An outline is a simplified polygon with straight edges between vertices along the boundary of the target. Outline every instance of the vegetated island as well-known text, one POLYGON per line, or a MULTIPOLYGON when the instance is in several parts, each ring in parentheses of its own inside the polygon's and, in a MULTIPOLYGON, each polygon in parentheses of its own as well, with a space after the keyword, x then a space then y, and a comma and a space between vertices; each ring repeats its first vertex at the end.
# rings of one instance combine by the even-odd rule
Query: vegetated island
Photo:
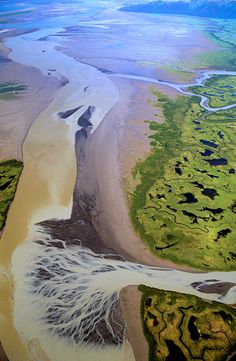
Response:
POLYGON ((222 2, 215 0, 209 0, 207 1, 200 0, 196 1, 192 1, 188 2, 184 1, 155 1, 143 4, 135 4, 124 6, 119 10, 132 12, 153 13, 164 14, 179 15, 183 15, 203 17, 211 18, 232 19, 236 19, 236 5, 235 1, 226 1, 222 2))
MULTIPOLYGON (((13 199, 15 194, 17 185, 23 168, 23 162, 19 160, 13 159, 9 159, 0 161, 0 231, 2 230, 5 224, 6 219, 8 210, 13 199)), ((5 82, 0 84, 0 100, 4 100, 6 101, 14 99, 17 97, 27 89, 27 86, 14 82, 5 82)))
MULTIPOLYGON (((149 122, 149 127, 152 133, 149 137, 152 148, 151 152, 145 160, 137 164, 133 171, 133 178, 138 184, 131 196, 130 214, 133 225, 140 237, 158 257, 164 258, 180 264, 184 264, 201 269, 230 271, 236 269, 236 246, 235 242, 236 226, 236 171, 235 167, 236 147, 235 121, 236 117, 236 108, 221 110, 210 112, 201 107, 199 98, 195 96, 182 96, 172 99, 158 91, 153 91, 157 98, 156 106, 161 109, 164 117, 164 123, 149 122)), ((236 88, 235 77, 218 75, 207 80, 203 86, 190 87, 191 92, 208 95, 210 104, 215 107, 231 104, 236 88)))
POLYGON ((142 293, 141 306, 141 313, 144 332, 146 338, 149 345, 149 361, 158 361, 162 360, 169 361, 173 360, 184 361, 202 360, 207 361, 222 361, 226 360, 231 361, 235 360, 236 350, 236 310, 230 307, 217 302, 213 302, 205 301, 195 296, 151 288, 140 284, 139 289, 142 293))
POLYGON ((16 83, 14 82, 5 82, 0 84, 0 100, 11 100, 17 97, 18 96, 28 88, 25 85, 16 83))
POLYGON ((5 224, 6 219, 8 210, 11 203, 14 197, 16 189, 23 167, 23 162, 13 159, 7 160, 0 162, 0 232, 5 224))

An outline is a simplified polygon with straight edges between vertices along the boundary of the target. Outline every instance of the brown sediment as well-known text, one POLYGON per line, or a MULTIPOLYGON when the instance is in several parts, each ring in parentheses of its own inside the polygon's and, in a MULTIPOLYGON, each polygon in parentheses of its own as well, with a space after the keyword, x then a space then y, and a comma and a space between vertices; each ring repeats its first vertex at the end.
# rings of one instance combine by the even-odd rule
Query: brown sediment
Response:
POLYGON ((80 161, 78 165, 78 196, 81 201, 80 205, 83 209, 83 199, 93 199, 93 203, 90 208, 90 214, 92 222, 106 247, 114 249, 119 254, 132 261, 155 266, 172 267, 187 270, 192 270, 186 266, 177 266, 170 262, 165 260, 158 259, 138 237, 135 233, 130 220, 128 199, 125 189, 124 178, 130 168, 140 159, 145 156, 145 152, 150 150, 148 142, 144 137, 144 133, 149 131, 148 124, 143 123, 145 119, 154 120, 158 121, 157 109, 149 104, 148 99, 154 102, 154 98, 150 90, 150 86, 139 81, 130 80, 124 79, 112 78, 119 89, 120 95, 120 100, 107 115, 103 121, 92 136, 88 138, 81 152, 80 161), (134 148, 130 147, 131 142, 127 136, 125 144, 124 135, 127 130, 132 132, 132 124, 136 124, 132 142, 134 148), (123 155, 123 163, 119 162, 120 155, 125 148, 123 155), (139 139, 139 147, 135 146, 135 137, 139 139))
MULTIPOLYGON (((140 141, 144 132, 148 131, 148 126, 142 124, 144 119, 153 120, 150 113, 155 112, 147 103, 145 107, 144 102, 148 93, 148 86, 141 85, 140 81, 114 80, 120 90, 121 98, 119 104, 108 114, 103 123, 92 136, 87 139, 83 147, 79 146, 76 152, 79 156, 77 185, 74 194, 74 207, 71 220, 67 221, 60 221, 61 225, 56 221, 43 222, 44 226, 51 229, 54 237, 65 239, 72 244, 82 241, 88 247, 99 253, 117 253, 129 259, 147 264, 166 267, 174 267, 172 263, 157 259, 138 238, 133 231, 128 212, 128 203, 124 188, 124 178, 130 168, 137 160, 137 155, 142 158, 149 147, 147 140, 140 141), (133 127, 132 121, 142 122, 136 130, 140 137, 139 148, 133 148, 132 157, 125 169, 125 160, 118 162, 121 148, 125 146, 123 135, 128 123, 127 118, 132 120, 129 126, 133 127), (139 116, 135 119, 130 119, 133 113, 139 116), (93 229, 94 224, 98 234, 93 229)), ((42 199, 50 206, 50 189, 59 186, 59 190, 64 206, 68 205, 70 191, 72 187, 75 165, 71 164, 68 174, 67 183, 59 184, 63 174, 63 169, 50 169, 60 160, 57 154, 61 154, 60 148, 64 149, 63 156, 70 161, 68 144, 61 140, 68 129, 64 123, 52 125, 49 131, 45 119, 40 118, 44 125, 38 135, 39 140, 46 136, 44 147, 37 148, 37 138, 32 138, 32 144, 26 144, 28 156, 32 158, 29 166, 25 168, 24 173, 19 185, 20 191, 12 211, 14 215, 9 223, 0 246, 0 263, 7 268, 1 274, 1 288, 0 293, 6 296, 0 300, 1 317, 0 322, 0 337, 4 342, 4 346, 10 358, 19 361, 26 361, 30 359, 28 351, 37 347, 37 340, 28 349, 22 344, 14 326, 12 318, 13 297, 12 280, 8 269, 13 251, 26 237, 28 229, 28 222, 32 215, 42 207, 42 199), (50 147, 54 147, 49 163, 39 166, 40 158, 44 164, 44 159, 50 147), (48 187, 47 180, 51 175, 58 180, 56 186, 53 182, 48 187), (59 143, 55 145, 50 137, 50 131, 59 143), (14 350, 11 346, 14 339, 14 350), (46 172, 50 172, 45 177, 46 172), (33 201, 31 195, 34 194, 33 201)), ((19 121, 18 107, 10 116, 16 116, 14 127, 19 121)), ((12 140, 11 147, 20 154, 17 141, 14 149, 12 140)), ((42 89, 47 88, 47 83, 42 83, 42 89)), ((128 152, 129 134, 126 139, 128 152)), ((36 103, 36 98, 32 102, 33 107, 36 103)), ((30 113, 36 110, 30 107, 30 113)), ((10 147, 6 152, 11 152, 10 147)), ((23 103, 21 98, 19 105, 23 103)))
POLYGON ((55 197, 61 198, 61 205, 67 209, 71 199, 75 169, 71 156, 73 157, 73 147, 68 136, 67 140, 68 127, 63 121, 59 124, 48 121, 48 113, 41 112, 48 106, 60 84, 56 78, 43 76, 39 70, 17 64, 13 61, 4 63, 1 67, 1 81, 16 81, 28 86, 27 90, 20 98, 9 101, 1 101, 1 134, 0 138, 1 148, 1 159, 12 158, 22 159, 22 144, 27 134, 31 133, 24 145, 26 150, 25 155, 28 159, 28 163, 25 167, 18 185, 16 196, 9 210, 7 224, 1 239, 0 248, 0 339, 9 360, 20 361, 27 361, 32 359, 29 353, 30 349, 23 343, 15 328, 13 320, 13 282, 10 268, 12 255, 17 245, 23 242, 27 237, 29 224, 35 212, 40 212, 43 198, 45 207, 49 206, 55 197), (61 160, 59 149, 63 148, 63 161, 69 162, 68 177, 66 182, 54 186, 46 181, 47 177, 56 179, 64 176, 64 169, 58 165, 61 160), (50 187, 57 192, 53 196, 50 191, 50 187), (47 157, 48 150, 52 150, 49 157, 47 157), (32 135, 32 123, 35 130, 32 135), (41 129, 37 123, 41 123, 41 129), (37 122, 33 121, 37 118, 37 122))
POLYGON ((13 300, 13 283, 12 278, 7 270, 1 270, 0 275, 0 294, 5 296, 0 298, 0 339, 4 347, 4 352, 7 356, 9 360, 20 361, 32 361, 28 352, 27 347, 23 343, 14 327, 12 314, 13 300))
POLYGON ((125 319, 127 327, 127 336, 130 343, 133 349, 134 355, 136 361, 148 361, 149 348, 143 332, 142 322, 140 313, 141 297, 141 292, 139 291, 137 286, 129 286, 121 290, 120 294, 120 298, 121 308, 123 312, 125 319))
POLYGON ((96 253, 110 254, 114 254, 115 250, 111 248, 106 247, 103 242, 99 235, 96 231, 92 224, 91 219, 89 215, 89 211, 91 200, 90 198, 82 200, 78 198, 78 193, 75 186, 73 198, 73 208, 71 218, 67 220, 47 220, 38 224, 44 228, 44 232, 52 236, 52 238, 62 240, 66 242, 67 246, 77 246, 81 245, 90 249, 96 253), (78 204, 82 202, 85 204, 82 210, 81 206, 78 204))
POLYGON ((9 361, 5 353, 1 344, 0 342, 0 361, 9 361))
POLYGON ((118 158, 122 180, 124 184, 124 188, 129 192, 131 191, 130 186, 132 187, 131 181, 132 170, 138 162, 144 159, 151 150, 150 143, 148 136, 152 134, 149 128, 149 121, 161 123, 165 120, 160 108, 156 107, 157 99, 154 91, 160 91, 172 98, 177 97, 177 92, 165 86, 155 86, 143 83, 144 82, 131 82, 131 86, 133 85, 135 94, 132 98, 130 108, 130 112, 125 122, 125 126, 122 141, 119 148, 119 158, 118 158))
POLYGON ((9 53, 9 49, 5 48, 0 42, 0 54, 6 61, 1 63, 0 74, 1 82, 12 82, 22 84, 26 86, 26 90, 20 94, 18 96, 8 100, 0 99, 0 105, 1 111, 0 118, 1 124, 0 145, 1 149, 0 154, 0 159, 17 159, 22 160, 22 144, 31 126, 36 118, 48 105, 52 99, 53 95, 60 86, 59 80, 54 77, 48 77, 43 75, 39 70, 21 65, 12 61, 8 61, 7 54, 9 53))
MULTIPOLYGON (((52 77, 50 78, 43 76, 40 71, 34 68, 30 68, 10 61, 7 57, 9 50, 0 43, 1 51, 1 59, 2 57, 0 72, 1 82, 10 81, 16 82, 27 86, 27 90, 18 97, 10 100, 1 100, 1 116, 0 114, 1 125, 0 144, 1 146, 0 159, 6 159, 13 158, 22 159, 22 144, 32 124, 40 112, 48 106, 55 92, 59 87, 59 83, 57 79, 52 77)), ((1 264, 7 268, 1 269, 0 278, 0 310, 1 314, 0 321, 0 338, 4 345, 5 350, 10 360, 23 361, 27 361, 29 356, 27 349, 21 341, 15 329, 12 318, 13 287, 13 283, 9 269, 10 261, 13 249, 10 245, 12 237, 9 235, 1 240, 0 251, 1 264), (14 347, 11 343, 14 342, 14 347)), ((7 360, 5 353, 1 345, 0 358, 1 361, 7 360)), ((11 232, 20 232, 20 228, 15 223, 16 228, 12 228, 11 232)), ((22 207, 24 207, 25 199, 22 199, 22 207)), ((2 238, 2 231, 0 235, 2 238)))
POLYGON ((206 293, 206 294, 215 293, 223 295, 227 294, 227 293, 230 289, 236 285, 235 283, 227 282, 221 282, 209 285, 205 285, 198 282, 196 282, 192 284, 192 287, 197 288, 199 292, 206 293))

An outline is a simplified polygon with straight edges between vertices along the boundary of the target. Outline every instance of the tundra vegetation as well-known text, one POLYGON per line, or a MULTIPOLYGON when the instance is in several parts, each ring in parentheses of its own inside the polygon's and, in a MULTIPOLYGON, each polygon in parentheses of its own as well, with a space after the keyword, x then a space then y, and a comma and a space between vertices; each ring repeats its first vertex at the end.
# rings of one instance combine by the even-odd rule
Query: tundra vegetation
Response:
MULTIPOLYGON (((130 214, 135 230, 157 256, 180 264, 184 264, 201 269, 230 271, 236 269, 236 246, 235 242, 236 228, 236 147, 235 108, 213 112, 209 112, 200 106, 200 98, 196 96, 179 96, 174 100, 159 92, 154 92, 157 98, 156 105, 163 112, 164 122, 160 123, 153 121, 149 122, 149 127, 152 133, 149 137, 152 150, 144 161, 138 163, 133 171, 133 178, 138 184, 131 196, 130 214)), ((224 106, 232 104, 236 90, 236 78, 217 75, 206 81, 204 86, 191 87, 191 92, 198 94, 211 94, 210 103, 212 107, 224 106)))
POLYGON ((157 361, 166 360, 191 361, 196 360, 213 361, 234 360, 230 357, 236 352, 236 310, 230 307, 217 302, 211 302, 205 301, 195 296, 151 288, 142 285, 138 288, 142 292, 141 307, 141 311, 144 333, 149 345, 149 361, 157 361))
POLYGON ((8 160, 0 162, 0 231, 4 227, 8 210, 11 203, 14 197, 17 185, 23 166, 23 162, 13 159, 12 160, 8 160))

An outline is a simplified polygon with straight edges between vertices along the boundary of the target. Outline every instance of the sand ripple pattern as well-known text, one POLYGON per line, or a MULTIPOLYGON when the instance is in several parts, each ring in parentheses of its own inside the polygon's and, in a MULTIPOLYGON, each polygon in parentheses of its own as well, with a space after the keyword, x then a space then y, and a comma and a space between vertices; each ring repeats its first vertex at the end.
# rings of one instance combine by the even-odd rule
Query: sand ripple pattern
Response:
POLYGON ((143 284, 163 289, 192 294, 213 300, 217 300, 223 303, 236 303, 236 286, 230 289, 224 296, 217 294, 202 294, 198 287, 194 289, 193 284, 197 282, 201 285, 210 285, 222 282, 233 282, 236 277, 236 272, 190 273, 169 269, 150 267, 117 259, 112 255, 96 254, 89 249, 80 245, 73 247, 68 247, 64 241, 50 239, 42 229, 37 229, 32 239, 17 248, 13 257, 13 272, 15 284, 15 313, 14 317, 16 328, 28 338, 37 337, 47 334, 76 345, 97 344, 101 347, 107 345, 120 345, 124 342, 125 332, 125 325, 119 311, 119 293, 122 288, 131 285, 143 284), (36 326, 32 332, 32 324, 36 326))

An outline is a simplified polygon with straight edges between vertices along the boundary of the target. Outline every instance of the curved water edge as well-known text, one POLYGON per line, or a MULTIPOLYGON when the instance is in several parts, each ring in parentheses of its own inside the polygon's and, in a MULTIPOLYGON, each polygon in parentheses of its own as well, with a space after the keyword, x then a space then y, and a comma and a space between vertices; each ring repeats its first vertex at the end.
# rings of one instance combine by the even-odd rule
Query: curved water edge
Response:
POLYGON ((216 108, 209 107, 208 104, 209 99, 205 96, 198 94, 193 93, 183 89, 186 89, 198 85, 203 85, 205 81, 214 75, 227 75, 236 76, 236 72, 221 70, 223 71, 215 70, 210 71, 203 71, 199 72, 199 77, 197 78, 195 83, 179 84, 160 80, 153 78, 135 75, 129 74, 115 73, 109 74, 109 77, 127 78, 128 79, 139 80, 155 84, 162 85, 166 86, 175 90, 182 94, 190 96, 196 96, 201 99, 200 104, 203 108, 209 112, 213 112, 231 109, 236 107, 236 103, 234 104, 216 108))
MULTIPOLYGON (((130 361, 134 359, 130 345, 125 342, 123 328, 116 346, 103 347, 84 345, 85 337, 82 327, 87 330, 88 335, 94 328, 94 324, 103 318, 112 337, 117 338, 109 320, 119 300, 119 291, 127 285, 143 283, 150 286, 202 296, 198 289, 191 286, 192 282, 199 282, 205 285, 222 282, 235 282, 236 272, 189 273, 168 269, 150 267, 124 261, 119 261, 95 254, 91 250, 81 247, 67 248, 62 240, 60 249, 51 245, 49 236, 35 229, 34 224, 49 218, 67 219, 71 216, 73 186, 75 182, 75 153, 74 149, 75 133, 82 128, 78 124, 78 118, 91 106, 95 107, 90 120, 93 125, 92 132, 96 129, 107 113, 119 99, 119 92, 109 77, 115 76, 151 82, 171 87, 187 95, 194 95, 183 90, 187 87, 202 83, 215 72, 206 72, 193 84, 179 85, 144 77, 121 74, 113 74, 105 75, 95 68, 79 62, 55 49, 62 44, 50 39, 53 30, 42 30, 8 39, 4 42, 12 50, 9 56, 12 60, 28 66, 35 66, 46 75, 51 68, 58 79, 66 78, 70 81, 58 90, 54 99, 46 110, 40 114, 31 128, 24 144, 24 162, 25 166, 15 200, 12 206, 3 238, 14 243, 8 252, 10 256, 16 247, 11 262, 14 279, 14 326, 28 346, 33 361, 37 352, 41 360, 62 361, 67 359, 85 361, 94 357, 98 360, 130 361), (22 213, 21 202, 31 186, 33 176, 38 182, 39 188, 46 184, 47 192, 31 207, 25 213, 25 223, 16 236, 13 220, 22 213), (66 330, 61 338, 58 328, 52 321, 48 322, 44 317, 55 305, 62 304, 57 311, 66 330), (49 280, 37 279, 37 271, 41 268, 53 275, 49 280), (74 113, 62 120, 58 114, 77 108, 74 113), (67 336, 76 326, 78 338, 69 340, 67 336), (71 312, 80 310, 73 319, 71 312), (68 182, 68 174, 70 174, 70 187, 65 186, 68 182), (38 40, 45 36, 49 36, 47 41, 38 40), (60 266, 56 271, 53 267, 56 263, 60 266), (35 166, 33 174, 31 165, 34 161, 35 166), (70 303, 62 302, 64 296, 70 303), (37 281, 42 283, 36 290, 37 281), (29 46, 31 53, 29 58, 28 53, 29 46), (62 269, 67 270, 63 275, 62 269), (79 289, 78 284, 84 286, 79 289), (64 312, 60 312, 65 305, 64 312), (60 182, 57 180, 60 173, 60 182), (41 243, 35 242, 41 239, 41 243), (67 277, 73 273, 73 277, 67 277), (64 157, 66 147, 67 153, 64 157)), ((236 302, 236 286, 223 296, 216 294, 204 294, 204 298, 231 304, 236 302)), ((229 109, 225 107, 217 109, 207 107, 205 96, 200 96, 202 106, 209 111, 229 109)), ((32 203, 37 196, 34 186, 31 190, 32 203)), ((55 34, 63 29, 53 29, 55 34)), ((236 73, 225 72, 229 75, 236 75, 236 73)))
POLYGON ((236 272, 187 273, 182 271, 146 266, 140 264, 114 259, 113 255, 96 254, 89 249, 81 246, 67 247, 64 241, 51 239, 41 228, 36 228, 30 240, 17 248, 13 256, 12 265, 15 287, 15 297, 14 320, 16 329, 28 340, 36 338, 52 361, 64 361, 63 357, 69 353, 69 361, 77 361, 82 348, 85 356, 78 359, 86 361, 92 358, 91 352, 97 347, 96 359, 100 361, 107 360, 107 356, 123 361, 132 360, 126 356, 128 351, 125 336, 125 327, 120 318, 116 319, 116 311, 119 304, 119 294, 121 289, 129 285, 135 285, 144 284, 148 286, 195 295, 210 300, 215 300, 228 304, 234 303, 236 298, 236 286, 232 288, 224 295, 214 294, 202 294, 199 290, 200 284, 204 286, 235 281, 236 272), (56 339, 58 343, 56 349, 51 350, 51 342, 55 342, 56 339), (196 282, 200 283, 198 287, 193 287, 196 282))

